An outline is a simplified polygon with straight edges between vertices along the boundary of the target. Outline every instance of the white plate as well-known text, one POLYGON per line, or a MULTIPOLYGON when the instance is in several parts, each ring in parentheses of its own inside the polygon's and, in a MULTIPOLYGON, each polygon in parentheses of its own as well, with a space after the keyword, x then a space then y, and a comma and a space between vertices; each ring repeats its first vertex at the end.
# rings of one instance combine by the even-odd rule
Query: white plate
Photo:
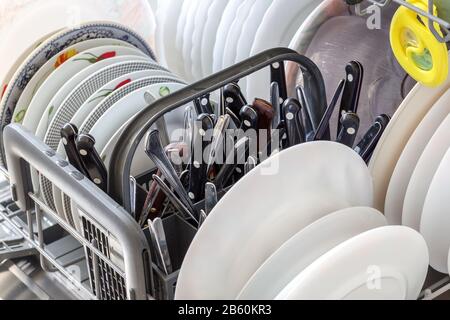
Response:
POLYGON ((406 144, 416 128, 430 109, 437 101, 450 87, 450 76, 443 85, 435 88, 425 87, 419 84, 411 91, 397 110, 381 138, 372 156, 369 166, 374 182, 374 192, 375 208, 381 211, 384 211, 385 199, 389 182, 398 160, 406 144))
POLYGON ((403 205, 402 218, 402 224, 419 231, 422 212, 426 196, 434 175, 450 145, 450 115, 448 115, 433 135, 419 159, 411 177, 407 189, 403 205))
MULTIPOLYGON (((82 81, 98 71, 108 66, 121 62, 132 60, 141 60, 148 59, 143 55, 139 55, 139 52, 132 48, 108 47, 95 48, 79 54, 72 58, 61 67, 61 73, 56 74, 52 79, 59 80, 57 88, 48 87, 45 85, 41 87, 43 91, 53 91, 59 87, 49 103, 45 104, 43 108, 38 111, 41 112, 37 113, 33 123, 39 122, 35 131, 36 136, 43 139, 52 120, 67 97, 82 81), (113 52, 117 52, 117 56, 96 62, 92 63, 87 60, 92 54, 97 57, 102 53, 109 54, 113 52)), ((52 81, 48 81, 51 84, 57 84, 52 81)), ((31 109, 35 112, 39 110, 31 109)), ((33 128, 27 127, 31 130, 33 128)))
POLYGON ((208 11, 207 20, 205 26, 203 35, 201 43, 201 61, 202 65, 203 77, 206 77, 212 74, 213 70, 213 65, 214 45, 215 47, 217 32, 222 19, 217 17, 221 17, 228 3, 227 1, 213 1, 208 11))
MULTIPOLYGON (((24 113, 23 120, 23 125, 32 132, 42 133, 38 136, 43 137, 46 131, 38 130, 40 122, 50 106, 53 106, 53 111, 61 103, 55 98, 58 92, 64 88, 69 88, 67 84, 71 78, 87 68, 92 67, 97 70, 110 62, 111 58, 99 61, 89 60, 100 56, 114 52, 116 57, 133 55, 146 57, 138 49, 129 47, 114 46, 106 45, 108 46, 95 47, 84 51, 72 57, 58 68, 52 72, 36 92, 33 96, 29 104, 24 107, 18 105, 15 109, 19 108, 21 113, 24 113)), ((66 90, 67 93, 71 91, 66 90)))
POLYGON ((212 212, 197 234, 186 256, 180 272, 176 293, 176 299, 234 299, 249 279, 268 257, 301 229, 331 212, 354 206, 372 207, 372 181, 365 162, 352 150, 340 144, 322 141, 304 144, 285 150, 269 159, 254 169, 234 186, 222 199, 212 212))
POLYGON ((223 58, 223 53, 225 49, 226 41, 231 26, 236 16, 239 6, 246 0, 230 0, 224 10, 221 16, 221 20, 219 26, 217 30, 213 54, 213 64, 212 69, 213 73, 215 73, 222 70, 221 69, 223 58))
POLYGON ((158 57, 158 61, 162 64, 170 68, 176 74, 182 65, 182 62, 178 56, 176 46, 177 21, 181 13, 181 11, 184 1, 182 0, 164 0, 166 1, 161 1, 156 14, 157 23, 155 35, 156 49, 158 57))
POLYGON ((177 63, 173 65, 169 65, 169 69, 175 73, 183 78, 185 77, 184 68, 183 51, 184 31, 186 24, 188 13, 190 7, 193 3, 193 1, 184 1, 181 10, 181 12, 178 18, 175 22, 177 22, 177 29, 175 41, 176 50, 174 52, 176 55, 176 59, 178 59, 177 63))
MULTIPOLYGON (((293 2, 290 0, 275 0, 268 9, 256 34, 254 42, 251 51, 251 55, 255 55, 265 50, 276 47, 287 47, 290 43, 295 34, 301 25, 308 16, 323 0, 315 0, 297 1, 293 2)), ((269 76, 270 72, 267 69, 250 75, 247 80, 247 97, 250 102, 256 97, 269 100, 269 76)))
MULTIPOLYGON (((420 123, 412 135, 405 147, 396 165, 390 181, 386 196, 385 207, 384 213, 390 224, 402 224, 402 210, 405 197, 411 177, 422 154, 430 140, 443 121, 450 112, 450 91, 447 91, 431 109, 420 123)), ((415 225, 417 231, 418 225, 418 221, 415 225)), ((407 223, 406 225, 412 226, 407 223)))
POLYGON ((202 39, 205 32, 210 32, 210 30, 206 30, 205 27, 207 21, 208 13, 210 7, 215 0, 200 0, 200 3, 196 15, 194 23, 194 30, 192 36, 192 49, 190 54, 191 68, 191 72, 193 79, 197 81, 203 78, 202 61, 201 62, 202 39))
POLYGON ((264 263, 255 273, 239 294, 238 299, 243 300, 273 300, 296 276, 317 259, 324 254, 338 245, 366 231, 387 225, 386 220, 380 212, 371 208, 355 207, 342 210, 328 215, 306 227, 286 242, 268 259, 264 263))
POLYGON ((251 50, 258 28, 262 21, 264 16, 271 4, 272 4, 273 0, 257 0, 254 4, 245 21, 242 27, 242 31, 239 37, 237 44, 237 49, 235 63, 240 62, 250 57, 251 50))
POLYGON ((194 80, 191 70, 192 62, 191 63, 192 40, 195 24, 195 20, 196 14, 200 4, 200 0, 190 0, 191 4, 188 11, 187 16, 186 23, 183 28, 183 38, 182 53, 184 68, 184 78, 189 82, 193 82, 194 80))
POLYGON ((434 176, 426 197, 423 209, 420 226, 420 231, 427 243, 430 253, 430 265, 436 270, 443 273, 448 273, 448 258, 450 246, 450 224, 449 213, 450 205, 449 201, 450 197, 449 192, 450 156, 450 152, 447 151, 440 164, 434 176))
POLYGON ((245 0, 239 7, 235 18, 229 29, 225 44, 222 60, 221 69, 224 69, 231 66, 235 63, 238 46, 238 42, 243 30, 242 29, 244 24, 247 20, 250 12, 252 8, 255 3, 255 0, 245 0))
POLYGON ((302 272, 277 296, 276 300, 413 300, 417 299, 422 289, 428 270, 428 252, 426 244, 421 235, 412 229, 402 226, 388 226, 365 232, 339 245, 318 259, 302 272))
MULTIPOLYGON (((76 81, 76 85, 74 89, 70 91, 63 101, 55 111, 55 113, 47 128, 43 141, 53 150, 57 149, 60 139, 60 129, 71 120, 73 116, 81 105, 97 90, 105 84, 116 78, 134 71, 144 70, 154 68, 154 64, 150 64, 143 58, 132 56, 125 56, 104 60, 110 62, 114 59, 118 59, 115 64, 110 64, 94 73, 88 73, 76 81)), ((41 191, 45 200, 52 209, 56 209, 52 200, 51 187, 51 183, 43 177, 41 177, 41 191)), ((88 68, 95 67, 95 63, 94 65, 88 68)), ((73 77, 70 82, 74 81, 73 77)), ((80 73, 87 72, 85 70, 80 73)))
MULTIPOLYGON (((123 124, 140 112, 144 108, 149 105, 144 97, 147 92, 155 101, 166 95, 184 88, 185 84, 175 82, 174 78, 158 78, 154 77, 148 81, 146 86, 143 81, 139 88, 135 86, 134 90, 123 96, 108 107, 101 105, 90 114, 88 118, 81 127, 81 132, 85 132, 91 134, 96 140, 96 147, 99 151, 103 151, 109 140, 116 134, 123 124)), ((172 132, 183 127, 183 112, 177 111, 166 114, 165 118, 169 135, 172 132)), ((109 158, 110 155, 102 153, 109 158)))
POLYGON ((37 40, 46 38, 51 34, 60 29, 77 25, 84 21, 113 21, 125 25, 138 32, 149 42, 152 38, 155 24, 146 0, 126 0, 122 1, 110 0, 72 0, 70 6, 59 0, 14 0, 14 1, 0 1, 0 54, 3 62, 0 66, 0 83, 5 83, 5 76, 12 67, 12 63, 27 50, 37 40))

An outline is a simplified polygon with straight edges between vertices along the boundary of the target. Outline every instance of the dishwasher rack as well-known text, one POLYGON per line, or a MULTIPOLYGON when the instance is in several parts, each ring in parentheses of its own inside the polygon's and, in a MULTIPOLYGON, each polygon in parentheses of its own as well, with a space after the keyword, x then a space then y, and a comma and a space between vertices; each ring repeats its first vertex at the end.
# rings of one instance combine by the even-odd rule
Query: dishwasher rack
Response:
MULTIPOLYGON (((177 270, 167 276, 152 261, 152 249, 146 230, 142 230, 130 213, 132 209, 129 180, 132 161, 141 140, 154 125, 161 124, 162 115, 190 103, 264 68, 270 68, 271 81, 280 83, 280 98, 287 99, 287 88, 283 86, 285 75, 285 62, 299 64, 303 77, 304 87, 309 99, 308 103, 322 111, 327 107, 324 82, 320 71, 312 61, 290 49, 276 47, 160 99, 148 106, 131 121, 122 135, 112 156, 108 196, 53 150, 19 124, 11 124, 4 129, 5 148, 8 170, 0 169, 9 182, 9 193, 7 183, 0 183, 0 227, 4 223, 20 238, 25 240, 22 246, 11 247, 11 242, 0 241, 0 261, 31 255, 39 257, 42 269, 49 273, 60 275, 63 285, 81 299, 118 300, 138 300, 173 299, 178 274, 177 270), (82 220, 82 230, 77 230, 48 207, 34 191, 30 176, 33 168, 47 178, 76 204, 82 220), (78 265, 84 266, 85 278, 73 273, 62 261, 71 260, 65 255, 52 253, 55 248, 72 248, 70 253, 79 252, 78 265)), ((176 213, 163 219, 171 256, 174 254, 178 270, 197 229, 179 218, 176 213)), ((448 277, 435 282, 423 292, 422 298, 431 299, 450 289, 450 281, 448 277)), ((202 201, 195 206, 203 206, 202 201)))
MULTIPOLYGON (((179 107, 192 102, 264 68, 270 68, 271 81, 280 83, 280 98, 287 99, 287 90, 285 84, 285 62, 298 63, 303 74, 305 91, 310 99, 310 103, 323 112, 327 105, 324 83, 319 69, 307 58, 285 48, 276 48, 262 53, 161 99, 150 105, 131 121, 121 138, 113 155, 110 185, 111 197, 102 191, 53 150, 19 124, 12 124, 6 127, 3 134, 8 169, 0 168, 0 172, 9 181, 10 189, 6 182, 0 185, 0 225, 14 231, 15 237, 4 242, 0 236, 0 261, 37 254, 43 271, 62 275, 64 285, 82 299, 119 300, 173 299, 178 271, 166 276, 152 261, 152 250, 147 232, 142 230, 131 215, 129 180, 131 163, 138 144, 148 130, 155 124, 159 130, 165 129, 161 121, 163 115, 179 107), (39 195, 34 192, 31 177, 31 170, 35 170, 47 178, 76 204, 82 220, 82 230, 77 230, 46 205, 39 195), (70 247, 71 251, 80 253, 85 269, 82 273, 87 274, 86 279, 70 271, 61 262, 61 257, 51 252, 50 247, 70 247), (14 240, 24 239, 23 246, 16 246, 14 240), (54 245, 48 238, 65 242, 54 245)), ((175 214, 164 220, 169 242, 177 243, 174 255, 178 256, 178 269, 197 230, 187 223, 180 222, 175 214)), ((162 132, 162 137, 168 137, 167 132, 162 132)))

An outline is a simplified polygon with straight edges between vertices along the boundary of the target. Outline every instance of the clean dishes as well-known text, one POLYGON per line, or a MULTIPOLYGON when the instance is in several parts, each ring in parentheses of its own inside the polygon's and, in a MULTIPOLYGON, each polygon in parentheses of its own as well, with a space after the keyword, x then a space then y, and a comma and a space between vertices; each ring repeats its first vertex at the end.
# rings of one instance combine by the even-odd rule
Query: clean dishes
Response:
POLYGON ((403 206, 402 221, 403 225, 408 226, 416 230, 419 230, 423 207, 432 180, 445 154, 450 146, 450 115, 447 115, 430 140, 419 159, 409 182, 404 201, 403 206))
MULTIPOLYGON (((43 139, 50 125, 53 118, 58 112, 65 100, 80 83, 98 71, 121 62, 124 62, 135 59, 144 61, 145 57, 133 56, 135 55, 111 56, 110 58, 102 60, 93 64, 84 60, 91 54, 87 54, 81 61, 74 57, 75 65, 67 63, 65 67, 71 66, 75 68, 68 74, 72 74, 65 82, 61 83, 60 89, 56 92, 49 103, 45 105, 44 110, 41 108, 31 109, 37 114, 41 114, 35 133, 36 136, 43 139), (80 65, 80 69, 77 68, 78 63, 80 65)), ((110 54, 114 51, 104 51, 102 50, 98 52, 107 52, 104 54, 110 54)), ((46 86, 41 89, 46 90, 46 86)))
MULTIPOLYGON (((386 196, 385 207, 384 212, 389 223, 398 225, 402 224, 402 217, 403 205, 410 180, 416 166, 424 150, 434 134, 448 114, 450 114, 450 91, 447 91, 431 109, 417 127, 405 147, 396 165, 390 181, 386 196)), ((416 222, 416 227, 419 227, 416 222)))
POLYGON ((375 208, 381 211, 384 211, 385 200, 389 182, 395 167, 402 152, 409 139, 419 123, 425 116, 430 109, 447 90, 450 86, 450 79, 446 79, 448 80, 441 86, 434 88, 425 87, 419 84, 412 90, 402 103, 394 115, 379 142, 370 161, 369 166, 374 182, 374 194, 375 208))
MULTIPOLYGON (((425 85, 432 86, 437 86, 443 83, 448 76, 449 62, 447 47, 446 43, 440 43, 429 29, 429 20, 424 16, 419 17, 417 13, 404 6, 400 6, 392 19, 390 36, 392 49, 401 66, 407 71, 409 75, 417 81, 425 85)), ((429 2, 425 0, 409 0, 412 4, 426 12, 429 12, 429 2)), ((434 22, 434 28, 442 38, 442 33, 438 24, 434 22)), ((434 6, 432 12, 437 15, 436 7, 434 6)))
MULTIPOLYGON (((133 91, 116 102, 108 109, 102 113, 95 111, 97 115, 92 114, 82 127, 81 132, 88 132, 96 138, 96 145, 104 158, 109 160, 111 155, 105 151, 105 147, 114 136, 119 132, 122 125, 137 114, 149 104, 146 98, 146 94, 150 96, 155 101, 164 96, 179 90, 185 86, 185 84, 174 82, 173 79, 169 82, 163 82, 171 79, 156 78, 154 83, 133 91), (96 117, 97 121, 93 121, 96 117)), ((183 126, 183 112, 180 110, 174 111, 164 116, 168 132, 173 132, 183 126)), ((137 171, 136 175, 141 174, 149 169, 148 161, 144 161, 149 157, 145 157, 141 164, 142 171, 137 171)), ((105 160, 105 164, 110 163, 105 160)), ((173 141, 179 140, 174 138, 173 141)))
POLYGON ((243 30, 242 29, 243 25, 249 18, 249 14, 252 8, 255 3, 255 0, 245 0, 238 8, 236 17, 231 25, 226 39, 225 46, 222 58, 221 70, 231 66, 235 63, 238 46, 238 42, 243 30))
POLYGON ((115 46, 101 46, 84 51, 72 57, 52 73, 44 82, 32 98, 30 103, 24 107, 17 105, 19 119, 22 118, 24 126, 31 131, 37 133, 40 138, 45 134, 44 128, 39 129, 40 120, 47 115, 51 117, 54 110, 63 101, 61 101, 81 79, 74 76, 84 74, 98 70, 115 61, 120 57, 133 55, 137 56, 146 57, 145 55, 135 48, 115 46), (70 81, 75 78, 71 87, 70 81), (58 101, 58 93, 60 98, 58 101))
POLYGON ((270 257, 263 264, 250 279, 240 293, 237 299, 246 300, 272 300, 301 272, 317 259, 338 245, 366 231, 387 225, 386 220, 380 212, 371 208, 356 207, 342 210, 328 215, 320 219, 306 227, 286 242, 270 257))
POLYGON ((15 108, 12 121, 15 123, 22 123, 29 105, 34 95, 40 87, 51 74, 54 71, 59 68, 70 59, 77 54, 96 47, 113 46, 113 45, 118 46, 131 47, 131 45, 123 41, 114 39, 94 39, 81 42, 69 47, 59 54, 54 56, 39 69, 30 81, 20 96, 15 108))
MULTIPOLYGON (((61 31, 60 33, 56 34, 39 46, 21 66, 16 72, 5 93, 2 99, 0 107, 1 116, 0 121, 1 122, 0 137, 4 127, 11 122, 16 103, 28 83, 34 75, 48 60, 62 51, 66 48, 76 43, 93 38, 103 38, 126 39, 131 44, 149 56, 154 58, 153 52, 142 38, 133 31, 122 26, 112 23, 89 23, 73 29, 61 31)), ((4 157, 2 152, 0 162, 4 163, 4 157)), ((0 144, 3 149, 3 142, 0 138, 0 144)))
POLYGON ((186 26, 187 17, 190 6, 192 5, 194 1, 184 1, 181 10, 181 12, 177 20, 177 29, 175 41, 176 50, 174 52, 178 61, 176 64, 170 66, 171 71, 180 76, 184 78, 185 77, 184 70, 185 65, 182 53, 183 49, 184 33, 184 29, 186 26))
POLYGON ((180 0, 167 0, 161 2, 156 13, 157 22, 155 36, 155 41, 158 59, 163 65, 167 66, 175 71, 179 69, 175 65, 183 64, 177 56, 176 45, 177 22, 176 22, 180 14, 184 1, 180 0))
MULTIPOLYGON (((36 1, 23 0, 19 1, 1 1, 0 6, 1 17, 0 26, 0 54, 2 61, 0 68, 0 83, 9 83, 4 77, 12 67, 15 71, 19 65, 15 67, 11 64, 30 48, 30 44, 42 42, 58 29, 69 28, 79 25, 82 21, 109 21, 119 23, 140 32, 143 37, 151 43, 154 22, 152 18, 151 11, 146 0, 125 0, 119 2, 115 0, 94 0, 90 1, 80 0, 71 1, 70 6, 58 0, 44 0, 36 1)), ((31 51, 23 57, 27 56, 31 51)))
MULTIPOLYGON (((109 65, 98 71, 83 78, 78 81, 78 85, 72 90, 61 104, 59 108, 54 111, 54 115, 48 126, 43 140, 53 150, 57 149, 60 139, 60 130, 65 124, 69 122, 80 106, 94 93, 102 86, 114 79, 128 73, 149 68, 148 62, 137 57, 125 57, 113 58, 114 59, 124 59, 124 61, 109 65)), ((51 183, 41 175, 41 189, 44 199, 52 209, 56 209, 52 198, 51 189, 51 183)))
POLYGON ((448 273, 448 258, 450 246, 450 237, 449 228, 450 224, 448 213, 449 207, 449 186, 448 179, 450 171, 450 152, 447 151, 440 164, 433 178, 424 203, 420 224, 420 233, 424 236, 430 252, 430 264, 433 269, 443 273, 448 273))
MULTIPOLYGON (((289 0, 275 0, 267 10, 255 36, 251 51, 251 55, 255 55, 265 50, 275 47, 284 47, 288 46, 299 27, 307 17, 322 0, 315 0, 299 1, 293 2, 289 0)), ((268 88, 269 70, 263 70, 248 77, 247 84, 247 95, 250 101, 256 97, 268 100, 268 88)))
POLYGON ((264 162, 251 171, 226 194, 214 209, 202 226, 188 251, 181 269, 176 292, 176 299, 234 299, 249 279, 268 257, 300 230, 329 213, 342 209, 355 206, 372 206, 372 181, 365 162, 352 150, 338 143, 324 142, 312 142, 293 147, 283 151, 264 162), (233 236, 229 235, 233 229, 233 236))
POLYGON ((192 63, 191 58, 192 44, 193 46, 192 40, 195 24, 195 19, 196 13, 201 1, 199 0, 190 0, 191 4, 188 11, 187 16, 186 23, 183 27, 183 36, 182 53, 184 68, 184 78, 187 80, 192 82, 194 80, 191 71, 191 67, 192 63))
POLYGON ((216 38, 217 32, 222 19, 216 18, 222 16, 224 10, 228 3, 227 1, 213 1, 209 8, 202 39, 201 44, 201 61, 202 65, 203 77, 206 77, 212 74, 213 70, 213 63, 214 49, 216 38))
POLYGON ((274 0, 259 0, 254 3, 242 27, 242 30, 237 43, 237 49, 235 62, 240 62, 250 57, 250 54, 254 39, 259 26, 267 10, 270 6, 274 0))
POLYGON ((422 236, 412 229, 402 226, 388 226, 365 232, 339 245, 325 254, 314 262, 301 273, 277 296, 276 300, 414 300, 418 298, 425 280, 428 269, 428 251, 427 246, 422 236))
POLYGON ((237 14, 238 7, 246 0, 230 0, 224 10, 222 14, 221 20, 217 31, 214 48, 213 55, 213 63, 212 68, 213 74, 221 70, 222 63, 223 59, 223 53, 225 49, 226 40, 228 35, 228 32, 237 14))
POLYGON ((200 80, 203 76, 202 64, 201 57, 202 43, 203 33, 212 31, 205 29, 205 25, 207 21, 208 14, 209 8, 212 4, 214 0, 200 0, 199 5, 197 12, 195 16, 194 25, 194 31, 192 35, 192 49, 190 55, 191 67, 190 71, 192 75, 194 80, 200 80))

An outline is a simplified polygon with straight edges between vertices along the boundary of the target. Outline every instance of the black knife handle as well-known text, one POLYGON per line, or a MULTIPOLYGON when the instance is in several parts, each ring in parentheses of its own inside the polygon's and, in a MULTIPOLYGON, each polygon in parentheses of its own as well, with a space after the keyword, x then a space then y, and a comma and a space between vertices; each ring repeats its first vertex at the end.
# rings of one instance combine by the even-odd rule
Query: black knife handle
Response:
MULTIPOLYGON (((364 70, 362 64, 356 61, 351 61, 346 67, 346 80, 342 96, 340 110, 340 116, 342 116, 344 112, 351 113, 357 113, 361 90, 364 73, 364 70)), ((339 133, 342 127, 338 124, 338 131, 339 133)))
POLYGON ((354 144, 359 128, 360 120, 357 114, 353 113, 345 113, 341 119, 341 123, 342 127, 337 139, 337 142, 341 143, 353 149, 354 144))
POLYGON ((247 105, 243 107, 242 107, 239 113, 241 120, 242 120, 241 129, 245 131, 250 129, 257 130, 258 128, 259 121, 259 117, 257 112, 252 106, 248 105, 247 105))
POLYGON ((283 117, 284 119, 288 142, 289 147, 291 147, 305 142, 305 135, 304 130, 300 121, 301 111, 301 106, 297 99, 289 98, 284 102, 283 107, 283 117))
POLYGON ((374 123, 354 149, 367 163, 369 161, 381 137, 390 121, 390 117, 384 114, 377 117, 374 123))
POLYGON ((211 135, 214 128, 214 122, 212 118, 209 114, 200 114, 194 126, 194 131, 193 140, 194 142, 191 156, 190 171, 188 194, 189 198, 195 203, 202 200, 204 197, 204 186, 207 180, 207 164, 204 158, 205 150, 211 142, 207 139, 206 134, 211 135))
POLYGON ((198 115, 199 114, 205 113, 208 114, 214 114, 214 110, 210 101, 210 94, 208 94, 194 101, 195 105, 198 115))
POLYGON ((242 107, 248 104, 238 84, 233 82, 224 87, 223 92, 224 98, 225 108, 229 108, 234 114, 238 116, 242 107))
POLYGON ((80 134, 76 141, 76 147, 81 160, 90 180, 98 186, 105 192, 107 192, 107 172, 106 168, 97 151, 95 148, 95 138, 88 134, 80 134))
POLYGON ((82 173, 87 176, 87 172, 85 170, 76 146, 76 142, 78 135, 78 130, 76 126, 72 124, 68 123, 60 130, 63 145, 65 149, 66 154, 69 161, 76 169, 82 173))

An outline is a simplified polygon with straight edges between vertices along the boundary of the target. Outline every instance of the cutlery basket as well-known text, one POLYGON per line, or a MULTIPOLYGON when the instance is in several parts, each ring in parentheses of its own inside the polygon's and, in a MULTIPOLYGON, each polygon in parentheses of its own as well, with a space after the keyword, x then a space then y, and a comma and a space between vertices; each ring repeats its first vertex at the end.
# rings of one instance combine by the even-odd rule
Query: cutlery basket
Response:
MULTIPOLYGON (((175 213, 164 218, 163 222, 174 272, 167 276, 152 261, 153 249, 148 238, 148 233, 139 226, 131 214, 132 210, 129 179, 132 161, 140 142, 155 124, 161 132, 165 126, 159 121, 164 114, 203 97, 266 67, 271 69, 271 81, 279 82, 281 99, 287 99, 287 89, 285 84, 284 63, 289 62, 299 65, 303 75, 304 87, 311 105, 323 112, 327 106, 324 83, 319 69, 307 58, 289 49, 279 48, 264 52, 214 75, 158 100, 132 119, 121 136, 112 155, 109 182, 109 196, 102 191, 50 148, 20 125, 14 124, 7 126, 3 133, 8 170, 3 169, 3 175, 10 180, 10 196, 5 195, 4 207, 0 207, 0 224, 3 219, 26 244, 22 251, 9 250, 5 254, 0 250, 0 260, 12 258, 15 251, 16 256, 38 255, 43 270, 55 275, 78 298, 86 299, 118 300, 173 299, 178 273, 188 248, 198 230, 175 213), (35 170, 48 179, 75 203, 79 214, 79 227, 74 227, 43 202, 39 194, 35 194, 31 177, 31 170, 35 170), (65 248, 67 252, 55 254, 55 250, 65 248), (76 263, 73 269, 68 260, 76 263)), ((7 183, 0 190, 0 195, 7 194, 7 183)))

